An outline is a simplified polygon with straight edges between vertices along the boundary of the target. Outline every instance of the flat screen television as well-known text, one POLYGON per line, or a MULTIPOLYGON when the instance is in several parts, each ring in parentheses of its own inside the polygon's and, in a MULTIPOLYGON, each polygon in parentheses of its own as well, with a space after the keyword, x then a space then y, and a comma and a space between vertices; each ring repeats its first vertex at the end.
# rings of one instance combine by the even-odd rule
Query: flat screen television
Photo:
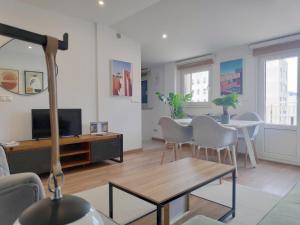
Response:
MULTIPOLYGON (((82 120, 81 109, 58 109, 59 125, 59 135, 62 137, 73 136, 77 136, 82 134, 82 120)), ((35 139, 49 138, 51 136, 50 123, 50 116, 49 109, 32 109, 32 138, 35 139)))

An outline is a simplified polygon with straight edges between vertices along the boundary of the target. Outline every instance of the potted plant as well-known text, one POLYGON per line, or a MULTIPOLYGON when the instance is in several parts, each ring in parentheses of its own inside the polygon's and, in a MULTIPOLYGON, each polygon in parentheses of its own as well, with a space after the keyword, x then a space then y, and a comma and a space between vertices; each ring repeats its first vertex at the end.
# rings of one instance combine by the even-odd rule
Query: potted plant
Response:
POLYGON ((213 103, 218 106, 222 106, 223 108, 223 113, 221 117, 221 122, 224 124, 228 124, 230 120, 230 116, 228 110, 229 107, 233 107, 235 109, 239 103, 239 94, 237 93, 232 93, 227 95, 226 95, 223 97, 217 98, 213 100, 213 103))
POLYGON ((187 95, 180 94, 176 94, 172 92, 167 96, 164 95, 159 92, 156 92, 156 94, 160 100, 166 104, 168 104, 170 109, 171 114, 171 118, 176 119, 184 118, 187 114, 183 111, 183 104, 186 102, 190 102, 192 98, 192 94, 185 94, 187 95))

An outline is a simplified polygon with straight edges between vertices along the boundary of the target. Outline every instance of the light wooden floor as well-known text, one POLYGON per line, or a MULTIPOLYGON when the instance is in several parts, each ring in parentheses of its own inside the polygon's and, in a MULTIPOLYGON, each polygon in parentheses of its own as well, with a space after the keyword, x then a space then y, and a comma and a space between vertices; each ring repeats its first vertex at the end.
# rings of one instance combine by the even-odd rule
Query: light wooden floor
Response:
MULTIPOLYGON (((160 165, 160 159, 163 148, 159 149, 143 151, 138 151, 125 153, 124 159, 124 163, 121 164, 109 161, 89 166, 76 168, 65 171, 65 181, 62 192, 71 194, 106 184, 110 179, 122 176, 124 176, 137 171, 142 168, 147 168, 156 165, 160 165)), ((252 187, 256 189, 278 195, 283 196, 300 180, 300 167, 299 167, 260 160, 256 168, 244 168, 244 156, 238 156, 238 168, 239 176, 237 182, 240 184, 252 187)), ((203 201, 199 203, 199 199, 190 199, 191 208, 197 208, 198 212, 200 211, 205 215, 216 217, 218 213, 223 211, 219 207, 217 211, 215 206, 203 201)), ((191 151, 189 146, 184 146, 181 155, 183 157, 191 157, 191 151)), ((174 156, 170 150, 166 155, 165 159, 165 163, 172 160, 174 156)), ((216 156, 213 151, 210 154, 210 160, 215 160, 216 156)), ((42 179, 46 189, 47 176, 41 178, 42 179)), ((136 222, 135 224, 146 224, 142 222, 136 222)), ((148 219, 151 220, 151 216, 155 219, 153 215, 150 215, 148 219)))

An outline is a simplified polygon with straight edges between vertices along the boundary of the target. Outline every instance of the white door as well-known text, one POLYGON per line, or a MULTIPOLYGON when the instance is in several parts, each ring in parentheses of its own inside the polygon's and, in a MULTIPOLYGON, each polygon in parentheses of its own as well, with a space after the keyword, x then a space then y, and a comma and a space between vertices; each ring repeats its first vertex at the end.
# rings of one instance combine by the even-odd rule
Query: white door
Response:
POLYGON ((286 53, 275 54, 271 56, 266 56, 260 59, 258 83, 258 94, 259 114, 263 117, 265 124, 261 130, 260 155, 263 158, 283 162, 295 164, 300 164, 299 152, 298 147, 300 144, 298 140, 299 132, 298 126, 299 122, 298 111, 298 99, 299 57, 299 52, 290 52, 286 53))

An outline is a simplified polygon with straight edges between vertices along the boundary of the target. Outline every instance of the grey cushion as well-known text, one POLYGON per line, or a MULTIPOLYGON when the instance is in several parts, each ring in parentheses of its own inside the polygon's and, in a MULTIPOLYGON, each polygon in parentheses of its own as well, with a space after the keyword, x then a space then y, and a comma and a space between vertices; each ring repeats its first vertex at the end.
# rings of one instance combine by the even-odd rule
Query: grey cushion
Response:
POLYGON ((23 173, 2 177, 0 179, 0 225, 11 225, 26 208, 35 202, 45 197, 44 190, 40 178, 36 174, 30 173, 23 173))
POLYGON ((43 186, 40 179, 36 174, 32 173, 22 173, 11 175, 10 174, 4 149, 0 145, 0 225, 11 225, 26 208, 35 202, 40 200, 45 197, 43 186))
POLYGON ((7 161, 6 155, 4 149, 3 150, 2 146, 0 146, 0 177, 5 176, 11 175, 10 174, 10 173, 7 161))
POLYGON ((196 216, 192 218, 186 222, 181 225, 224 225, 224 223, 217 221, 201 215, 197 215, 199 216, 196 216))

